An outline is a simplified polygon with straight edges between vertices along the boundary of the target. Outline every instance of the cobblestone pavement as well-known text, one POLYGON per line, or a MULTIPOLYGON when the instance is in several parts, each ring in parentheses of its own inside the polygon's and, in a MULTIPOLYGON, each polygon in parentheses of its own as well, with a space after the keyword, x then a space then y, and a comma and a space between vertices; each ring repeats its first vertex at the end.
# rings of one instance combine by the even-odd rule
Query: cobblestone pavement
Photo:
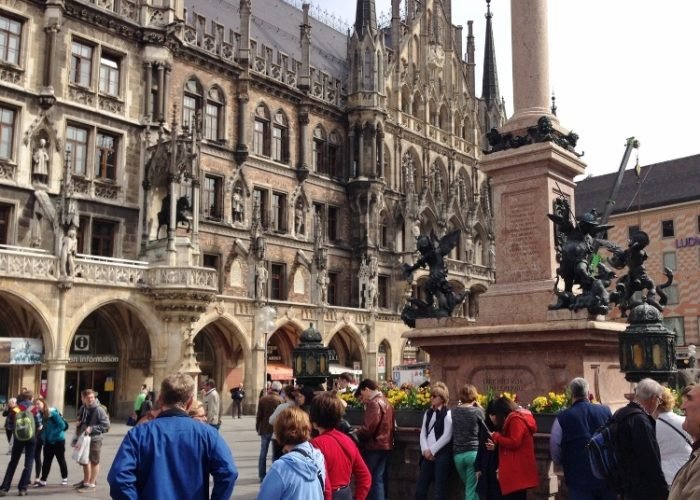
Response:
MULTIPOLYGON (((253 416, 245 416, 239 420, 225 415, 220 431, 231 449, 238 469, 239 475, 232 498, 243 500, 255 500, 259 487, 257 463, 260 441, 254 429, 255 423, 253 416)), ((101 468, 98 476, 96 489, 92 492, 81 494, 71 487, 60 485, 60 472, 55 459, 52 465, 47 487, 42 488, 29 487, 28 496, 40 499, 64 500, 80 498, 91 499, 109 499, 109 487, 106 481, 107 474, 117 450, 129 427, 121 423, 113 422, 110 432, 104 438, 101 459, 101 468)), ((82 467, 70 459, 70 452, 66 451, 70 485, 82 479, 82 467)), ((4 476, 10 456, 5 454, 9 447, 3 442, 0 446, 0 473, 4 476)), ((22 457, 14 476, 11 490, 8 495, 9 499, 18 495, 17 485, 21 474, 24 457, 22 457)), ((35 478, 32 473, 32 482, 35 478)))

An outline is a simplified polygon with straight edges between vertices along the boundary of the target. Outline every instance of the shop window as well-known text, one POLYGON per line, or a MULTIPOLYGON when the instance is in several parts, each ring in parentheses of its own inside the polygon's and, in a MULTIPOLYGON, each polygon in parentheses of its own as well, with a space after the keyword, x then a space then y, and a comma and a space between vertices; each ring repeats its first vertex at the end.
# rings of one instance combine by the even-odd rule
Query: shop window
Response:
POLYGON ((286 289, 286 264, 272 263, 270 266, 270 299, 275 300, 286 300, 287 296, 286 289))
POLYGON ((90 88, 92 81, 92 62, 94 47, 83 42, 73 40, 71 48, 70 82, 83 87, 90 88))
POLYGON ((287 230, 287 198, 285 194, 279 193, 272 193, 272 210, 271 229, 284 234, 287 230))
POLYGON ((7 204, 0 204, 0 244, 9 244, 10 229, 12 210, 12 206, 7 204))
POLYGON ((120 90, 120 59, 114 56, 103 53, 100 58, 99 85, 99 91, 103 94, 109 95, 118 98, 120 90))
POLYGON ((13 158, 14 150, 15 136, 14 138, 16 112, 14 109, 2 106, 0 106, 0 159, 10 160, 13 158))
POLYGON ((0 14, 0 61, 15 65, 19 65, 22 30, 22 23, 4 14, 0 14))
POLYGON ((114 181, 116 180, 118 137, 98 130, 95 151, 95 178, 104 179, 114 181))
POLYGON ((202 204, 204 215, 207 218, 211 220, 221 220, 222 214, 221 206, 222 202, 221 196, 222 190, 222 181, 220 177, 206 175, 204 183, 202 197, 202 204))
POLYGON ((675 234, 674 229, 674 221, 672 220, 666 220, 662 221, 662 236, 663 238, 667 238, 674 237, 675 234))
POLYGON ((91 254, 99 256, 110 257, 114 257, 114 248, 115 236, 117 224, 111 221, 98 220, 94 220, 92 224, 91 247, 91 254))

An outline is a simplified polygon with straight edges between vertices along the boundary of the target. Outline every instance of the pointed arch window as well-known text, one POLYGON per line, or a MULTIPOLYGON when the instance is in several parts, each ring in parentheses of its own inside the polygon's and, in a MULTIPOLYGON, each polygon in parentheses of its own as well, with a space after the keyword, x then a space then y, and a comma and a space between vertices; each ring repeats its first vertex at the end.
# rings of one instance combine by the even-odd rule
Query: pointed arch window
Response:
POLYGON ((201 111, 203 94, 202 87, 199 81, 195 78, 190 78, 185 85, 183 98, 182 121, 182 125, 183 129, 191 129, 195 126, 196 122, 197 113, 201 111))
POLYGON ((270 117, 268 109, 264 104, 260 104, 256 109, 255 114, 253 136, 253 152, 258 155, 270 157, 270 117))
POLYGON ((289 159, 289 140, 288 123, 286 117, 282 111, 278 111, 275 115, 274 122, 272 128, 272 159, 281 163, 288 163, 289 159))
POLYGON ((389 240, 389 227, 387 219, 386 212, 381 212, 379 219, 379 225, 378 232, 379 246, 382 248, 388 248, 389 240))
POLYGON ((204 117, 204 139, 218 142, 223 141, 224 107, 224 95, 220 88, 215 86, 209 90, 206 103, 204 117))

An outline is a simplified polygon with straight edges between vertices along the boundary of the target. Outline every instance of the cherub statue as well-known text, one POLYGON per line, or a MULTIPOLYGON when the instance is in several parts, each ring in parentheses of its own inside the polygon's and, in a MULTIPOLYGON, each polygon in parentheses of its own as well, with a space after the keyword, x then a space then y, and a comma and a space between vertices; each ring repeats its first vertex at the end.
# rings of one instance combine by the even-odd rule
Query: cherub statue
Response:
POLYGON ((424 235, 419 236, 417 240, 417 247, 420 257, 413 265, 404 264, 403 269, 408 280, 412 279, 412 273, 417 269, 428 265, 429 271, 428 279, 423 286, 427 300, 411 299, 402 312, 402 318, 407 325, 414 327, 416 318, 439 317, 451 316, 454 307, 464 300, 466 292, 456 294, 447 280, 448 271, 445 264, 444 257, 456 246, 461 231, 457 230, 446 235, 438 241, 433 234, 430 238, 424 235))
POLYGON ((652 278, 648 275, 644 264, 648 257, 645 249, 649 243, 649 236, 643 231, 638 231, 632 235, 626 250, 617 250, 609 261, 617 269, 621 269, 627 266, 629 272, 619 278, 616 285, 616 291, 611 294, 610 300, 618 305, 622 312, 622 317, 626 316, 627 311, 644 302, 654 307, 662 312, 667 301, 667 295, 662 291, 673 283, 673 274, 670 268, 664 267, 664 274, 667 278, 667 282, 657 288, 652 278), (646 290, 647 294, 640 300, 634 301, 634 294, 646 290), (654 300, 658 293, 659 301, 654 300))

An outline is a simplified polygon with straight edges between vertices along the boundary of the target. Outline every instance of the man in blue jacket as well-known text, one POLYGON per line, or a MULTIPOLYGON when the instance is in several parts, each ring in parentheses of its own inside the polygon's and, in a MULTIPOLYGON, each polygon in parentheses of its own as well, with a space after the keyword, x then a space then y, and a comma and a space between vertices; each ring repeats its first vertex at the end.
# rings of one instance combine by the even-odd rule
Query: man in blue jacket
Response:
POLYGON ((605 482, 593 476, 590 465, 586 445, 595 431, 609 420, 612 416, 610 409, 606 406, 589 403, 589 385, 585 379, 578 377, 571 381, 569 387, 573 403, 572 407, 559 413, 551 431, 550 442, 550 451, 554 462, 563 466, 565 481, 569 491, 569 499, 574 500, 615 500, 616 496, 613 492, 609 490, 605 482))
POLYGON ((120 446, 108 475, 111 497, 116 500, 131 499, 176 498, 182 500, 209 498, 209 474, 215 479, 211 499, 227 499, 231 497, 238 474, 230 449, 216 429, 189 417, 186 410, 193 400, 195 387, 193 379, 188 374, 175 374, 165 378, 161 385, 160 399, 162 411, 154 420, 131 429, 120 446))

